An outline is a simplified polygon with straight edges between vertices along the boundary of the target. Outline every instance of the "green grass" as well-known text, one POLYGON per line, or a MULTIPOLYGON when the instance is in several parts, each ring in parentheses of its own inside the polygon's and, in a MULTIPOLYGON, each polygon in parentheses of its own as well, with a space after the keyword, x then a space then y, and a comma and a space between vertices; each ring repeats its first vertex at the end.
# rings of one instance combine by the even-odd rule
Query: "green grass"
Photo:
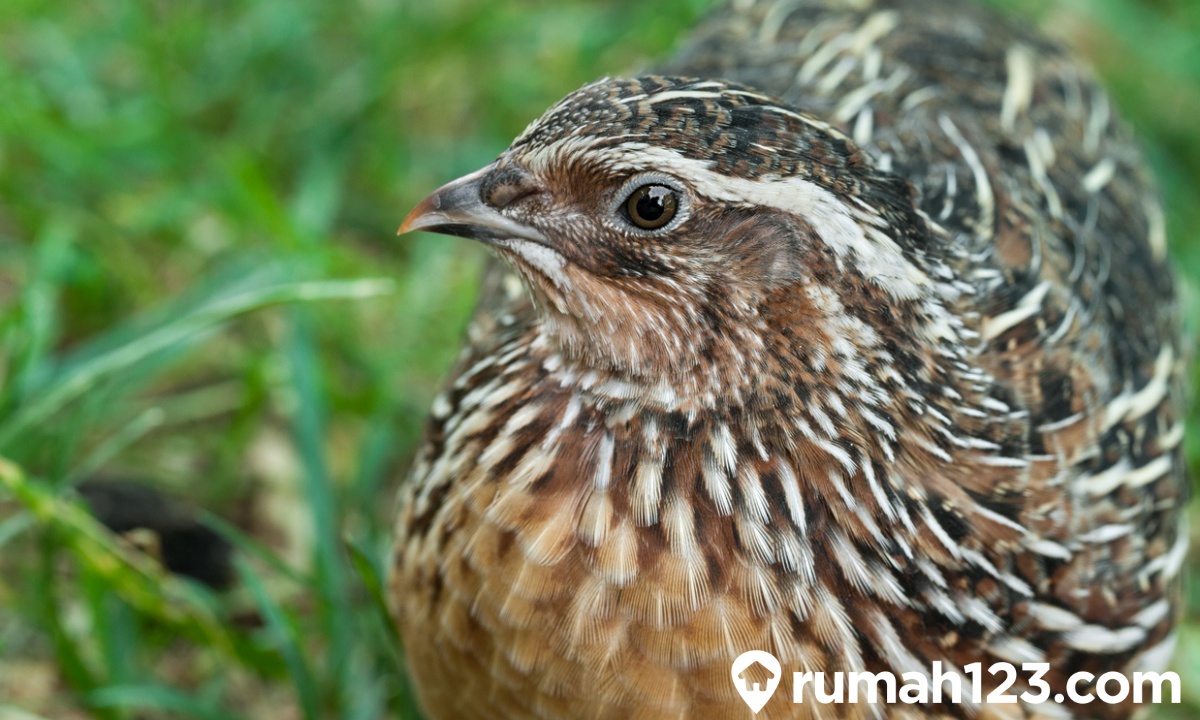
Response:
MULTIPOLYGON (((8 0, 0 3, 0 458, 0 624, 0 718, 415 718, 380 593, 392 498, 440 377, 453 357, 472 301, 482 251, 452 238, 392 236, 401 218, 430 188, 483 164, 554 100, 586 81, 626 70, 662 54, 708 5, 704 0, 558 2, 238 0, 56 3, 8 0), (96 472, 144 477, 206 509, 238 548, 238 589, 223 598, 172 577, 93 523, 72 502, 69 486, 96 472)), ((1200 6, 1192 0, 1103 0, 994 2, 1044 21, 1092 56, 1147 143, 1170 202, 1172 240, 1182 275, 1200 280, 1200 130, 1200 6)), ((1160 714, 1180 718, 1200 713, 1200 656, 1188 649, 1179 656, 1188 707, 1160 714)), ((1200 592, 1193 592, 1185 638, 1200 639, 1200 592)), ((1200 433, 1192 432, 1189 457, 1200 458, 1200 433)))

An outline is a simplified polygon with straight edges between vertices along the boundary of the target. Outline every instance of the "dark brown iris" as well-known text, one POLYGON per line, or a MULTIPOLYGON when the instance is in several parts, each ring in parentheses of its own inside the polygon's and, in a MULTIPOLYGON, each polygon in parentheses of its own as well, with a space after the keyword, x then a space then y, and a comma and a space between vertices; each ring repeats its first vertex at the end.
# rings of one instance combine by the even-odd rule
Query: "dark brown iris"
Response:
POLYGON ((658 184, 648 184, 638 188, 631 193, 626 202, 626 211, 631 221, 640 228, 648 230, 658 229, 666 225, 677 215, 678 203, 675 190, 667 186, 658 184))

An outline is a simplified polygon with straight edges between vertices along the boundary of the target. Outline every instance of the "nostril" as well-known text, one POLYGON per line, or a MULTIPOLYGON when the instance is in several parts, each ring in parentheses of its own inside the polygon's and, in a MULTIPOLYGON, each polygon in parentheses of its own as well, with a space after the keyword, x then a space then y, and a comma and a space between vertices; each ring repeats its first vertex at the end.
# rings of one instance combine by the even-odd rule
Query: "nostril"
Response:
POLYGON ((497 209, 504 208, 519 199, 535 192, 536 188, 529 186, 505 183, 507 184, 499 184, 489 189, 484 199, 490 205, 497 209))
POLYGON ((484 202, 496 209, 501 209, 510 205, 520 199, 539 192, 540 188, 529 173, 522 168, 511 165, 499 167, 487 177, 481 188, 481 195, 484 202))

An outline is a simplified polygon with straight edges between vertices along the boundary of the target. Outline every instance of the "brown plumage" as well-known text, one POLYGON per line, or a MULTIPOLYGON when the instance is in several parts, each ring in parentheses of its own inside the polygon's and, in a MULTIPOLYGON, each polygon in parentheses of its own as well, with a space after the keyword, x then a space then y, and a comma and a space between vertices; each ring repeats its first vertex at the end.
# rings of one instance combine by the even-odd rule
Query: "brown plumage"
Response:
MULTIPOLYGON (((473 237, 491 245, 522 282, 493 267, 462 357, 433 409, 427 440, 402 494, 391 589, 415 685, 430 718, 750 718, 729 677, 732 660, 747 649, 771 651, 788 675, 762 717, 976 717, 971 705, 892 706, 792 704, 791 671, 928 671, 932 663, 1048 662, 1052 697, 1071 673, 1162 669, 1172 647, 1184 551, 1179 331, 1161 209, 1138 150, 1088 71, 1061 49, 966 2, 946 0, 774 0, 736 3, 714 14, 655 76, 598 82, 573 93, 532 124, 494 163, 441 189, 413 211, 403 227, 473 237)), ((1133 706, 1054 702, 984 707, 994 717, 1125 717, 1133 706)), ((1030 690, 1026 673, 1010 692, 1030 690)))

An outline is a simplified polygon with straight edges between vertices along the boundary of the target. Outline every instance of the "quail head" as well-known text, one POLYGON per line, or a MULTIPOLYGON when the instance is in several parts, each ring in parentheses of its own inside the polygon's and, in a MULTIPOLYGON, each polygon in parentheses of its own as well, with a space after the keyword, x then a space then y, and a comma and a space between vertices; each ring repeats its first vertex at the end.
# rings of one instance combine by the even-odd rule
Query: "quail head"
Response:
POLYGON ((401 496, 390 593, 421 702, 431 718, 749 718, 729 668, 748 649, 774 654, 788 678, 762 711, 764 717, 1126 717, 1135 704, 1084 705, 1063 694, 1073 674, 1161 670, 1172 650, 1184 551, 1179 331, 1160 206, 1138 151, 1087 70, 1058 47, 965 2, 946 0, 737 2, 713 15, 656 75, 591 83, 553 106, 491 164, 434 192, 401 227, 475 238, 505 262, 490 269, 463 355, 433 407, 427 438, 401 496), (1042 674, 980 675, 980 697, 906 704, 793 702, 791 671, 924 673, 1002 662, 1048 664, 1042 674))

